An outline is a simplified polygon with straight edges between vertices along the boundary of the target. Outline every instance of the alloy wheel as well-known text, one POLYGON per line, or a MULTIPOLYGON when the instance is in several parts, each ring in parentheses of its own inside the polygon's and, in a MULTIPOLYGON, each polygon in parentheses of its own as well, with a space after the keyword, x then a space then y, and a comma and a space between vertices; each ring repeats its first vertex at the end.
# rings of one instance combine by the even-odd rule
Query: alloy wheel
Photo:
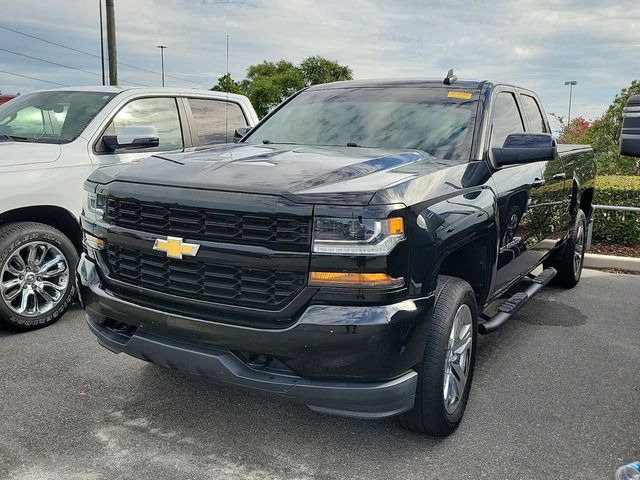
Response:
POLYGON ((62 301, 69 282, 69 268, 65 257, 59 248, 47 242, 38 242, 25 243, 10 255, 0 271, 0 294, 4 302, 10 310, 19 315, 26 317, 37 317, 51 311, 62 301))
POLYGON ((573 261, 574 274, 577 278, 579 276, 583 261, 585 245, 584 227, 582 223, 579 224, 577 228, 575 243, 575 247, 573 261))
POLYGON ((443 397, 446 410, 449 414, 453 414, 458 406, 464 394, 467 384, 471 362, 471 358, 473 343, 473 322, 471 310, 468 305, 462 304, 458 309, 455 315, 452 326, 445 355, 445 365, 443 383, 443 397))

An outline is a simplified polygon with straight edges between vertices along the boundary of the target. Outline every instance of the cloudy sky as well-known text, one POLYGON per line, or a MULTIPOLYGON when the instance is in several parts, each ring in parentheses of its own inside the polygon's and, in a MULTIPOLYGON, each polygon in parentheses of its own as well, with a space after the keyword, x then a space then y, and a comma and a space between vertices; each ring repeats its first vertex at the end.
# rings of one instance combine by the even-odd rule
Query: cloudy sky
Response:
MULTIPOLYGON (((230 34, 231 53, 230 68, 233 77, 242 79, 247 66, 265 60, 289 59, 296 62, 309 55, 322 55, 352 66, 355 78, 412 77, 443 77, 448 68, 453 67, 460 78, 497 80, 526 86, 538 92, 548 112, 566 115, 568 95, 564 80, 578 80, 571 114, 593 118, 601 114, 617 92, 640 75, 640 2, 636 0, 599 1, 589 0, 477 0, 472 2, 416 0, 115 0, 119 62, 157 72, 160 68, 159 44, 167 44, 166 57, 167 85, 207 88, 225 71, 225 35, 230 34)), ((6 94, 56 86, 9 73, 70 85, 100 84, 100 58, 54 46, 6 29, 16 30, 94 54, 99 55, 98 0, 16 0, 1 2, 0 29, 0 90, 6 94), (49 64, 16 53, 75 67, 83 72, 49 64)), ((120 65, 121 84, 160 85, 160 75, 120 65)))

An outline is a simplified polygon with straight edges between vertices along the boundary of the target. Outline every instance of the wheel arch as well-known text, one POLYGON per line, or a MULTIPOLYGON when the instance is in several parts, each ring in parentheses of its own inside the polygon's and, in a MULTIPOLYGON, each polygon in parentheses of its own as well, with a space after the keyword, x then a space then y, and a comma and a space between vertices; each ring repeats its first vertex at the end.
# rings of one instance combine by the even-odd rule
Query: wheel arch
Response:
POLYGON ((579 197, 579 208, 585 213, 588 223, 592 217, 593 213, 593 199, 595 191, 594 187, 590 187, 583 190, 579 197))
POLYGON ((70 212, 64 208, 58 206, 44 205, 17 208, 0 214, 0 224, 15 222, 29 221, 42 223, 58 229, 71 240, 78 252, 82 251, 82 231, 77 218, 70 212))
POLYGON ((439 275, 446 275, 462 279, 469 283, 474 291, 479 311, 483 307, 489 297, 492 284, 492 277, 495 265, 495 242, 491 236, 482 236, 474 239, 462 245, 456 247, 441 258, 437 271, 439 275))

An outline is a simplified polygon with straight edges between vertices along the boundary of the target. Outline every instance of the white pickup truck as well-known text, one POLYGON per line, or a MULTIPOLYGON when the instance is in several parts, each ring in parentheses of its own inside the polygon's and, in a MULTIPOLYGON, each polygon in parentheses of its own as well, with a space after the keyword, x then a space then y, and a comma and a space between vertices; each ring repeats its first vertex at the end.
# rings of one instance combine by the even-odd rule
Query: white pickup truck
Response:
POLYGON ((249 100, 243 96, 217 92, 164 88, 83 87, 40 91, 22 95, 0 107, 0 321, 22 330, 45 326, 57 320, 73 301, 75 291, 73 270, 82 247, 81 230, 78 221, 82 208, 83 182, 94 169, 115 163, 135 161, 158 152, 192 149, 208 145, 234 142, 234 130, 245 131, 257 123, 258 118, 249 100))

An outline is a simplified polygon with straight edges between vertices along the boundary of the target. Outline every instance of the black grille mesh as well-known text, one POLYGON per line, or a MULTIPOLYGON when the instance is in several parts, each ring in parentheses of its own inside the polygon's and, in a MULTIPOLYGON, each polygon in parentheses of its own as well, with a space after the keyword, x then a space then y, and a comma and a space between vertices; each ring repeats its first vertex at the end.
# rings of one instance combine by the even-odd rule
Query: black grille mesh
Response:
POLYGON ((276 309, 286 303, 304 287, 305 273, 266 270, 208 263, 192 260, 169 259, 163 254, 151 251, 143 251, 133 248, 109 244, 106 253, 106 259, 109 265, 111 277, 131 285, 178 296, 213 302, 268 309, 276 309))
POLYGON ((115 198, 110 196, 107 201, 106 220, 115 225, 153 233, 177 235, 194 239, 255 245, 268 244, 276 244, 281 247, 308 246, 310 241, 310 219, 305 217, 285 216, 275 216, 238 212, 174 206, 157 203, 141 202, 137 200, 115 198))

